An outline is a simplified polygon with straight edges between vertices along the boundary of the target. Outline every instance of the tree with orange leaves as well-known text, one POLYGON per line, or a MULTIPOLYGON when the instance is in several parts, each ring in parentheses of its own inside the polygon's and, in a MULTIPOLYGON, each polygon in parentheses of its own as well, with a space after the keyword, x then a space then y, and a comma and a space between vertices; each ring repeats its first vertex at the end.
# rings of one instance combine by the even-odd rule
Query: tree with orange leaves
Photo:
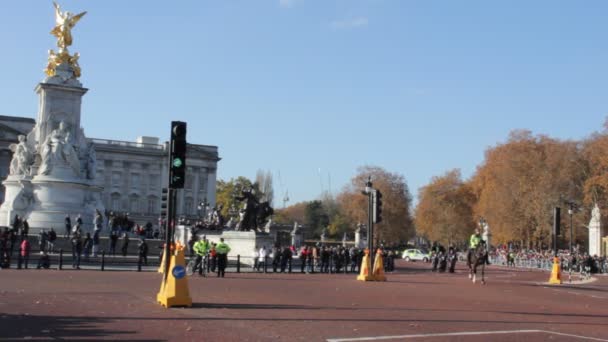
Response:
POLYGON ((413 221, 410 208, 412 199, 404 177, 399 174, 389 172, 379 166, 363 166, 358 169, 357 174, 337 197, 337 201, 344 215, 354 222, 367 223, 368 200, 367 196, 360 194, 367 180, 371 176, 373 187, 381 191, 383 195, 383 221, 375 226, 374 233, 374 245, 379 246, 383 242, 390 244, 405 242, 414 235, 413 221))

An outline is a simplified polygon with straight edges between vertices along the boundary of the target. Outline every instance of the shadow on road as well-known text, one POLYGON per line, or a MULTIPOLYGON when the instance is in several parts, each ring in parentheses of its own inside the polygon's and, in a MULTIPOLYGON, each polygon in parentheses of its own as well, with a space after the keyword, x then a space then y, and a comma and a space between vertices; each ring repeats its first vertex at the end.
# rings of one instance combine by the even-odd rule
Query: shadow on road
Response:
MULTIPOLYGON (((0 314, 0 341, 6 340, 23 339, 79 339, 84 340, 97 339, 130 335, 136 333, 133 331, 123 331, 107 329, 102 328, 101 326, 120 319, 128 320, 130 317, 118 318, 88 317, 49 316, 0 314)), ((161 340, 154 340, 146 339, 146 341, 163 341, 161 340)))

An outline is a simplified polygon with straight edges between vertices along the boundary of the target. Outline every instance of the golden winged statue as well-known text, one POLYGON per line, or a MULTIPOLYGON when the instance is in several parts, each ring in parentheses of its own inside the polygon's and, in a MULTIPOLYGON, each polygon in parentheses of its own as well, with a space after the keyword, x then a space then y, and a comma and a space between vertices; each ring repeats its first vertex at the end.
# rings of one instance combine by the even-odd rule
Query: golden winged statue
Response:
POLYGON ((59 48, 64 49, 68 46, 72 45, 72 37, 71 30, 76 24, 87 12, 85 11, 79 14, 75 15, 68 11, 62 13, 59 5, 55 2, 53 2, 55 9, 56 26, 54 27, 50 33, 58 38, 57 44, 59 48))
POLYGON ((70 11, 62 12, 60 6, 55 2, 53 2, 55 9, 56 26, 49 32, 57 38, 57 45, 59 49, 58 53, 52 50, 49 50, 48 63, 45 72, 48 76, 54 76, 56 73, 56 68, 63 63, 69 64, 75 77, 77 78, 81 76, 81 70, 78 62, 79 54, 75 53, 73 56, 69 54, 67 47, 71 45, 73 41, 71 31, 79 20, 87 13, 86 11, 76 15, 73 15, 70 11))

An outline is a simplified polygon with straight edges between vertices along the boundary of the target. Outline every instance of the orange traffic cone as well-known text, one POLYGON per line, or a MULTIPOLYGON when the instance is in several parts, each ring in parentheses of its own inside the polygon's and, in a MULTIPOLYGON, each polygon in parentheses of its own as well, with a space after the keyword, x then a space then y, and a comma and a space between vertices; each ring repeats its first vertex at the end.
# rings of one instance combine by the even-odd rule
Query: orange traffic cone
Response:
POLYGON ((382 251, 383 250, 379 249, 377 251, 373 269, 372 276, 375 281, 386 281, 387 279, 384 273, 384 267, 383 262, 382 251))
POLYGON ((554 257, 552 270, 551 275, 549 282, 549 284, 562 284, 561 274, 561 270, 560 266, 559 259, 558 257, 554 257))
POLYGON ((360 274, 357 278, 357 280, 366 281, 370 281, 374 280, 373 276, 371 274, 371 261, 369 255, 369 249, 365 249, 363 258, 360 269, 360 274))

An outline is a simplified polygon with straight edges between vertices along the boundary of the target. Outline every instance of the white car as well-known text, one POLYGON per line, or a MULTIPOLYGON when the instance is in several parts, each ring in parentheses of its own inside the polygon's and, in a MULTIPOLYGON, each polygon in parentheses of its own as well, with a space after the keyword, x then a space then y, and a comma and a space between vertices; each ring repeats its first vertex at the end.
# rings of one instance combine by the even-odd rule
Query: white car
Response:
POLYGON ((430 259, 430 255, 418 249, 408 249, 403 252, 402 257, 404 259, 407 261, 421 261, 428 262, 430 259))

